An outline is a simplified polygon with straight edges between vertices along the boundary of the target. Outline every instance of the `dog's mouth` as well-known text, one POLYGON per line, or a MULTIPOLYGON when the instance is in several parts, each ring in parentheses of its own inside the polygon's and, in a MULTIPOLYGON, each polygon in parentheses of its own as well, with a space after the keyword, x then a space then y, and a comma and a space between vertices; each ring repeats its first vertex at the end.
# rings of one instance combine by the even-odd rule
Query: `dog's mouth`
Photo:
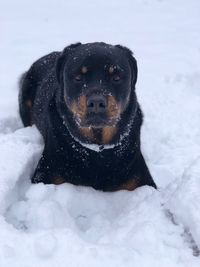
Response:
POLYGON ((90 115, 86 116, 85 122, 83 122, 83 126, 85 127, 100 128, 105 127, 106 124, 107 126, 107 121, 105 116, 104 115, 96 114, 88 114, 90 115))
POLYGON ((79 117, 75 117, 76 124, 80 127, 84 127, 100 129, 100 128, 109 127, 114 127, 117 123, 119 119, 113 118, 109 118, 104 114, 96 114, 90 113, 83 119, 82 119, 79 117))

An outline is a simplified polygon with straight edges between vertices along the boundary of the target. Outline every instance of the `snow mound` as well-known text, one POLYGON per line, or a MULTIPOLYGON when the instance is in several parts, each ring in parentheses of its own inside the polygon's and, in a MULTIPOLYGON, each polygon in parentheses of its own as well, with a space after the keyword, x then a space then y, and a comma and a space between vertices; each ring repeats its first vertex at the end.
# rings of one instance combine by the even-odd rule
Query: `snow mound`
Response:
POLYGON ((12 133, 2 136, 0 140, 0 148, 4 155, 1 161, 1 170, 3 179, 1 183, 1 207, 0 236, 5 237, 0 240, 0 246, 2 253, 1 266, 9 266, 9 262, 15 259, 20 263, 14 266, 56 266, 59 262, 74 266, 125 266, 132 266, 133 262, 142 266, 181 266, 192 263, 192 266, 198 266, 197 258, 193 256, 192 246, 185 236, 184 227, 174 223, 165 208, 162 193, 149 187, 139 188, 133 192, 122 191, 111 193, 100 192, 90 188, 64 184, 59 186, 39 184, 31 185, 29 179, 40 156, 43 147, 41 138, 34 126, 30 128, 20 129, 12 133))
MULTIPOLYGON (((37 164, 38 158, 41 154, 42 150, 42 142, 41 137, 35 127, 29 128, 24 129, 20 129, 13 133, 5 134, 0 133, 0 178, 1 176, 0 185, 0 214, 2 214, 5 210, 9 204, 12 198, 15 199, 16 190, 12 191, 16 187, 18 182, 23 184, 24 181, 26 185, 31 182, 27 179, 33 171, 37 164)), ((18 123, 14 123, 13 120, 5 122, 5 120, 2 122, 0 122, 0 125, 12 125, 14 131, 17 127, 18 123)), ((12 130, 7 127, 9 133, 12 130)), ((20 183, 18 187, 21 187, 20 183)))
POLYGON ((182 224, 186 226, 190 231, 198 246, 200 249, 200 190, 200 156, 191 166, 187 168, 182 178, 181 184, 178 187, 173 194, 171 199, 169 203, 169 207, 171 211, 175 214, 175 218, 178 222, 182 222, 182 224))
MULTIPOLYGON (((15 261, 15 266, 59 266, 86 266, 132 266, 133 262, 138 266, 183 266, 191 264, 198 266, 198 258, 193 256, 193 247, 190 240, 185 235, 184 227, 173 222, 166 209, 162 192, 157 191, 150 187, 137 188, 134 192, 121 191, 112 193, 101 192, 87 187, 75 186, 68 184, 58 185, 30 184, 30 178, 40 157, 43 146, 40 135, 35 127, 29 127, 0 136, 1 162, 1 198, 0 237, 0 250, 2 254, 0 261, 1 266, 9 266, 11 262, 15 261)), ((197 225, 188 225, 195 228, 197 225)))

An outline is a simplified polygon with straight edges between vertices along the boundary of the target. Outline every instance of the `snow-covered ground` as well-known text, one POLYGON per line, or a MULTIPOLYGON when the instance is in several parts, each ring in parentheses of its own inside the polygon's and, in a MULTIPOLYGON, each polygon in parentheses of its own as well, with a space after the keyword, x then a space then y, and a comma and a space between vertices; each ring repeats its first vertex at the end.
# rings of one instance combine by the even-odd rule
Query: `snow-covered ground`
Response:
POLYGON ((154 267, 200 267, 200 51, 200 0, 185 1, 177 0, 86 0, 82 1, 52 0, 33 1, 17 0, 0 0, 0 11, 1 38, 0 47, 0 199, 0 267, 60 267, 64 266, 77 267, 127 267, 131 266, 154 267), (22 128, 17 109, 17 80, 21 73, 27 69, 34 60, 54 50, 62 50, 66 45, 79 41, 85 42, 100 41, 126 45, 133 50, 138 61, 139 71, 139 79, 137 85, 137 94, 145 115, 145 119, 142 131, 142 150, 159 189, 157 191, 148 187, 140 188, 132 192, 103 193, 92 189, 65 184, 59 186, 38 184, 32 186, 29 179, 41 154, 43 146, 42 140, 36 128, 22 128))

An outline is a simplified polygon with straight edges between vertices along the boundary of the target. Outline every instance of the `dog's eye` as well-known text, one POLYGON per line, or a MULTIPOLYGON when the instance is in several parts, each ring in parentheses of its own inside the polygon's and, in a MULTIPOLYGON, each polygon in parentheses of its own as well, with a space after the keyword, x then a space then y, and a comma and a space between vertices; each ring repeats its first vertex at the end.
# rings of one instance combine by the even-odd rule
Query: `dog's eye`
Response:
POLYGON ((122 78, 118 75, 114 75, 112 78, 113 81, 115 82, 119 82, 121 79, 122 78))
POLYGON ((75 76, 74 79, 76 82, 81 82, 83 78, 81 74, 79 74, 75 76))

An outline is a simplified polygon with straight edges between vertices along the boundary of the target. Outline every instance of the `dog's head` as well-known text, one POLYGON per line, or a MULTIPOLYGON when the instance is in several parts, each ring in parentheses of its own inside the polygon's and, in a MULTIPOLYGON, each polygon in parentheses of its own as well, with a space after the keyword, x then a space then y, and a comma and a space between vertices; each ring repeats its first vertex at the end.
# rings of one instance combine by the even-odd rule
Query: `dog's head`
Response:
POLYGON ((137 63, 130 50, 119 45, 114 46, 103 43, 92 43, 84 44, 78 43, 65 48, 62 54, 58 59, 56 69, 57 79, 63 94, 63 100, 68 110, 70 111, 77 126, 82 134, 87 138, 97 143, 108 143, 116 132, 116 128, 121 116, 125 112, 130 100, 131 92, 135 89, 135 85, 137 78, 137 63), (104 136, 101 141, 95 141, 94 132, 99 132, 101 129, 104 133, 104 136))

